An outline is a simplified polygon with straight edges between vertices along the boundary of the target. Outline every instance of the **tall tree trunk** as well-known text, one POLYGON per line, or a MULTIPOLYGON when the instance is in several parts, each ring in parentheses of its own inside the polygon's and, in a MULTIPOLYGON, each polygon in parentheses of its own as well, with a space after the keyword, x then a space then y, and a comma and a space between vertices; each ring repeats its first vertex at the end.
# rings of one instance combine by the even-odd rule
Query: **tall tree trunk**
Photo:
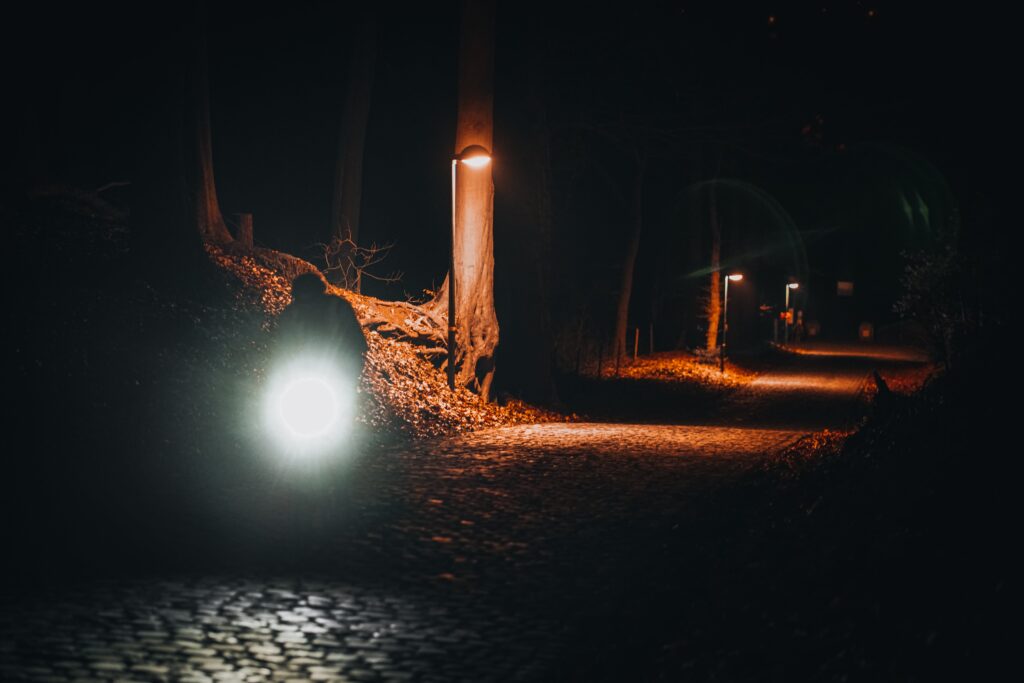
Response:
POLYGON ((376 26, 373 18, 368 16, 359 21, 353 32, 347 89, 341 126, 331 218, 331 236, 339 238, 349 237, 358 245, 364 152, 376 55, 376 26))
POLYGON ((624 254, 622 274, 617 305, 614 344, 617 365, 622 361, 626 351, 626 335, 635 264, 638 252, 643 224, 643 186, 646 162, 638 151, 635 158, 636 173, 630 199, 632 203, 632 222, 630 239, 624 254))
MULTIPOLYGON (((494 352, 498 342, 499 327, 494 307, 493 282, 494 261, 493 250, 493 183, 490 165, 474 169, 458 163, 454 204, 454 268, 430 307, 446 318, 451 275, 455 275, 457 353, 446 362, 457 364, 456 386, 470 387, 487 399, 494 372, 494 352)), ((463 0, 459 61, 458 116, 455 145, 455 154, 472 145, 479 145, 493 152, 493 89, 495 0, 463 0)))
POLYGON ((535 284, 537 293, 535 319, 537 325, 533 339, 535 349, 534 364, 534 375, 531 382, 534 400, 551 401, 557 396, 552 371, 554 343, 552 334, 551 311, 551 260, 552 256, 553 212, 551 193, 551 155, 546 106, 541 93, 534 93, 530 100, 535 117, 534 143, 536 147, 535 176, 534 194, 536 198, 534 219, 536 227, 536 234, 530 245, 534 253, 532 261, 535 272, 535 284))
POLYGON ((710 222, 712 242, 710 288, 705 315, 708 326, 706 336, 706 349, 713 352, 717 347, 721 310, 721 302, 722 278, 720 257, 721 247, 721 232, 717 201, 717 187, 712 183, 710 199, 710 222))
POLYGON ((551 190, 552 177, 550 136, 545 93, 545 48, 542 31, 536 31, 529 53, 531 85, 526 98, 530 135, 526 143, 532 185, 528 187, 530 212, 525 250, 527 261, 521 264, 526 278, 516 278, 526 286, 517 293, 524 313, 521 318, 530 325, 530 333, 524 343, 524 356, 527 360, 525 374, 518 383, 523 389, 523 396, 528 400, 547 402, 555 400, 557 395, 553 374, 553 360, 554 342, 552 333, 551 304, 553 213, 551 190))
POLYGON ((196 139, 199 169, 196 185, 196 210, 198 229, 204 241, 223 245, 232 242, 232 237, 227 228, 220 209, 217 196, 213 169, 210 112, 210 92, 208 72, 207 27, 204 4, 200 1, 197 5, 198 17, 193 81, 196 124, 196 139))
POLYGON ((136 67, 140 76, 134 100, 137 137, 133 140, 132 201, 130 218, 133 261, 143 276, 164 286, 201 289, 206 276, 212 269, 202 249, 195 190, 201 180, 195 97, 198 91, 192 84, 195 78, 197 28, 187 15, 176 22, 166 22, 157 27, 161 39, 142 43, 136 55, 136 67))

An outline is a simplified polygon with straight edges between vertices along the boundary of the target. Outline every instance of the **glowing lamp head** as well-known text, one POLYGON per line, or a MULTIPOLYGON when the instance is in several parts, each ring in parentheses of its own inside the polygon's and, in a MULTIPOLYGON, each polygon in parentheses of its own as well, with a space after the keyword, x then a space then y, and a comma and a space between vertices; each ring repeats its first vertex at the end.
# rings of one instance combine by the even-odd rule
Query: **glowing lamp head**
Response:
POLYGON ((794 290, 799 288, 799 283, 794 282, 787 285, 787 288, 794 290))
POLYGON ((464 149, 454 157, 455 161, 462 163, 472 168, 481 168, 486 166, 491 162, 492 158, 490 152, 485 148, 479 145, 470 145, 464 149))
POLYGON ((726 277, 731 281, 736 282, 742 281, 744 276, 741 274, 731 274, 726 277))

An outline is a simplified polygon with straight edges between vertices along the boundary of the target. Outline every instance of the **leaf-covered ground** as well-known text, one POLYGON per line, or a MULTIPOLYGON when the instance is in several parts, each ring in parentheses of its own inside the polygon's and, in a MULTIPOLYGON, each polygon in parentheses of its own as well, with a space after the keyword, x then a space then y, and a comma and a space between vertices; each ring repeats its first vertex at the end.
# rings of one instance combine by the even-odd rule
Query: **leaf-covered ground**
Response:
MULTIPOLYGON (((449 390, 444 373, 423 357, 414 343, 392 336, 385 337, 369 327, 364 327, 368 345, 366 365, 360 386, 364 399, 361 421, 372 428, 381 428, 417 437, 447 435, 480 428, 531 422, 544 422, 564 419, 560 415, 513 400, 504 405, 484 401, 466 389, 449 390)), ((233 278, 239 306, 261 311, 266 317, 265 327, 272 331, 275 318, 291 301, 289 276, 263 255, 234 254, 209 245, 206 249, 214 262, 233 278)), ((361 319, 367 318, 370 310, 382 303, 371 297, 330 286, 330 293, 346 298, 361 319)), ((292 273, 304 267, 298 259, 277 255, 278 262, 290 262, 292 273)))
MULTIPOLYGON (((743 386, 756 376, 755 372, 731 361, 727 361, 725 373, 720 371, 717 359, 710 357, 702 357, 686 351, 672 351, 642 355, 619 368, 619 375, 624 378, 693 383, 726 388, 743 386)), ((614 377, 615 371, 614 367, 606 363, 602 370, 602 377, 614 377)))

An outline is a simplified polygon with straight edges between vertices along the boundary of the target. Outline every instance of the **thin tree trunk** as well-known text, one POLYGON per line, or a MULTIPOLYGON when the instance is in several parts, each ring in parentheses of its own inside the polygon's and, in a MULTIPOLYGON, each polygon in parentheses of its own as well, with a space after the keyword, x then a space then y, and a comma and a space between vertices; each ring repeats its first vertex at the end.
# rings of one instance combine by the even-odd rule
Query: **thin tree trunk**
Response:
POLYGON ((347 89, 340 134, 331 219, 331 236, 343 239, 348 235, 354 243, 359 244, 359 231, 364 153, 376 56, 376 26, 372 17, 366 17, 357 24, 353 34, 347 89))
POLYGON ((707 351, 713 351, 717 348, 721 309, 721 301, 722 279, 720 258, 721 246, 721 231, 718 213, 716 186, 712 185, 710 200, 710 219, 712 239, 710 288, 706 312, 707 325, 706 346, 707 351))
POLYGON ((204 241, 223 245, 231 242, 232 238, 223 218, 218 201, 213 168, 210 111, 210 95, 205 8, 203 3, 197 3, 198 21, 194 69, 194 101, 196 109, 196 136, 199 170, 196 186, 196 199, 197 225, 204 241))
MULTIPOLYGON (((494 259, 493 252, 493 185, 491 167, 473 168, 458 164, 456 181, 454 233, 454 266, 456 302, 456 353, 446 361, 457 365, 456 385, 476 390, 485 400, 488 396, 494 372, 494 352, 498 342, 499 327, 494 307, 493 284, 494 259)), ((493 93, 495 0, 463 0, 459 69, 458 108, 455 153, 475 144, 493 152, 493 93)), ((430 307, 444 318, 447 310, 449 280, 447 278, 430 307)))
POLYGON ((253 213, 238 213, 239 223, 236 241, 239 245, 247 249, 252 249, 254 246, 253 213))
POLYGON ((625 251, 616 314, 614 344, 616 364, 620 362, 626 352, 626 337, 630 302, 632 291, 635 264, 638 253, 643 223, 643 187, 645 168, 645 161, 638 151, 636 155, 636 172, 631 200, 632 204, 632 223, 629 242, 625 251))

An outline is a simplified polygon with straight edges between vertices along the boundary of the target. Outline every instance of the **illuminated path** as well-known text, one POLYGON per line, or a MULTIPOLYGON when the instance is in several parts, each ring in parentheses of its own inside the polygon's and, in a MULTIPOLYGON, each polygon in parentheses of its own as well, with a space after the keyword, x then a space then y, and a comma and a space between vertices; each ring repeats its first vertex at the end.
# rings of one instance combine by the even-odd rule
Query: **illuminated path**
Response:
POLYGON ((927 361, 919 351, 898 347, 819 344, 800 348, 798 355, 762 372, 749 386, 738 392, 718 418, 726 422, 808 431, 849 426, 862 413, 862 394, 872 381, 870 372, 877 369, 885 377, 893 371, 916 367, 927 361))
MULTIPOLYGON (((719 580, 713 560, 728 527, 729 509, 743 502, 742 483, 763 462, 759 455, 785 447, 808 430, 844 422, 854 409, 868 369, 887 359, 859 359, 841 355, 800 356, 766 374, 735 397, 712 424, 549 424, 500 428, 366 456, 341 481, 334 504, 295 494, 290 500, 323 527, 315 536, 299 538, 291 526, 271 524, 282 502, 265 491, 238 491, 237 499, 251 503, 251 516, 239 515, 216 548, 227 568, 96 582, 8 599, 0 607, 0 678, 7 680, 259 681, 298 680, 336 681, 643 680, 657 670, 660 626, 702 600, 719 580)), ((722 653, 694 649, 706 672, 722 653)))

